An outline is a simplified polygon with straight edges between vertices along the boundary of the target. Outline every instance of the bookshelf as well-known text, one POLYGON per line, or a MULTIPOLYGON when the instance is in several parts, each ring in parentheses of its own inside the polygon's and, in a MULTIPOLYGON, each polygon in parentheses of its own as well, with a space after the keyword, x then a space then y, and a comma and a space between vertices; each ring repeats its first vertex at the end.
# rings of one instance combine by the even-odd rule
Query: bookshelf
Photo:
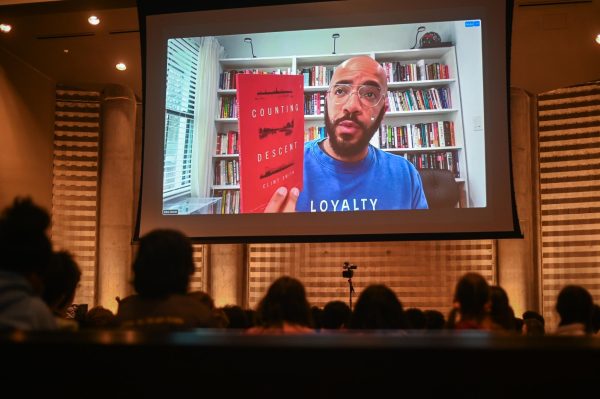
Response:
MULTIPOLYGON (((215 120, 217 135, 222 137, 232 131, 237 132, 237 116, 235 112, 235 73, 241 72, 287 74, 295 73, 306 74, 305 81, 305 141, 324 136, 324 96, 328 87, 333 68, 348 58, 359 55, 369 55, 385 67, 388 74, 388 101, 390 106, 384 117, 381 128, 373 137, 371 144, 384 151, 403 156, 417 166, 450 169, 463 190, 461 198, 468 198, 466 182, 467 178, 460 92, 455 47, 445 47, 361 53, 292 56, 287 57, 241 58, 219 60, 221 75, 216 95, 217 113, 215 120), (405 141, 399 133, 404 132, 405 141)), ((239 209, 239 177, 236 173, 239 166, 239 156, 235 149, 223 152, 218 138, 211 162, 213 180, 211 188, 211 196, 222 197, 222 213, 237 213, 239 209)), ((461 206, 466 206, 466 201, 461 201, 461 206)))

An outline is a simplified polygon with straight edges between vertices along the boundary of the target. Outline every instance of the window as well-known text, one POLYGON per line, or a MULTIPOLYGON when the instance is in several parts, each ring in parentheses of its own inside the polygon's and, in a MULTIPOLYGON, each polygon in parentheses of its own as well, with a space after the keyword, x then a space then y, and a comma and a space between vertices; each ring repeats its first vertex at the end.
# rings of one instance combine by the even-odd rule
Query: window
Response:
POLYGON ((194 120, 196 81, 198 69, 198 62, 199 44, 193 39, 170 39, 168 43, 165 130, 164 164, 163 187, 163 199, 189 193, 191 184, 192 149, 194 133, 194 120))

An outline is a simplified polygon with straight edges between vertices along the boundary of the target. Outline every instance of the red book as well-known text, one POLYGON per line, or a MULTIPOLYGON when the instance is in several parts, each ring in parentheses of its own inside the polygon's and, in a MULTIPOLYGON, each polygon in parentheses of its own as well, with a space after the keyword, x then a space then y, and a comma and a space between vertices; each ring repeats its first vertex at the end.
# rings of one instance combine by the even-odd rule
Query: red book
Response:
POLYGON ((240 155, 240 213, 262 213, 276 190, 281 187, 302 189, 304 138, 304 92, 302 75, 262 75, 238 74, 236 80, 239 111, 239 125, 238 148, 240 155))

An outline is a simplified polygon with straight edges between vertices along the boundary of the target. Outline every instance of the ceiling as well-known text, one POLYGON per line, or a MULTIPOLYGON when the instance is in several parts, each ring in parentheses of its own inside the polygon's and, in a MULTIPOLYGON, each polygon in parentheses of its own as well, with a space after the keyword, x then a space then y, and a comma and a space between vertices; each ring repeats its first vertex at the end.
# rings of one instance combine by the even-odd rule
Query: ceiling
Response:
MULTIPOLYGON (((141 100, 141 59, 136 0, 61 0, 32 1, 24 0, 0 0, 0 22, 10 22, 14 30, 9 34, 0 34, 0 46, 59 83, 80 87, 100 86, 110 83, 122 84, 133 89, 137 97, 141 100), (87 17, 93 13, 101 18, 101 24, 95 27, 87 23, 87 17), (128 69, 122 73, 114 69, 117 62, 127 62, 128 69)), ((593 43, 593 37, 600 32, 600 0, 515 0, 511 68, 511 85, 536 93, 600 78, 600 45, 593 43)))
POLYGON ((103 1, 74 0, 69 1, 47 0, 43 2, 22 0, 0 0, 0 22, 12 24, 13 28, 9 34, 0 34, 0 46, 57 82, 65 85, 86 88, 100 87, 112 83, 131 87, 139 100, 141 96, 141 59, 137 9, 135 0, 103 1), (98 16, 102 22, 94 27, 86 21, 91 14, 98 16), (114 67, 119 61, 127 64, 127 70, 120 72, 114 67))

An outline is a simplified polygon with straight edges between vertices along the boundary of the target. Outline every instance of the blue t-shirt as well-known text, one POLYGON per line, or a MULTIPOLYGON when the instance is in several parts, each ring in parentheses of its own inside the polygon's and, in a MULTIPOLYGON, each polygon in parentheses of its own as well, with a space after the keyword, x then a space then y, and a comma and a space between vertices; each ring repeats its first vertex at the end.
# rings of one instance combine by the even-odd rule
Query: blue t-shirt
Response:
POLYGON ((321 150, 319 143, 326 139, 318 139, 305 143, 303 185, 296 207, 296 211, 305 212, 327 212, 377 210, 422 209, 428 208, 419 173, 413 165, 403 157, 384 152, 369 145, 368 154, 363 160, 356 162, 342 162, 334 159, 321 150))

